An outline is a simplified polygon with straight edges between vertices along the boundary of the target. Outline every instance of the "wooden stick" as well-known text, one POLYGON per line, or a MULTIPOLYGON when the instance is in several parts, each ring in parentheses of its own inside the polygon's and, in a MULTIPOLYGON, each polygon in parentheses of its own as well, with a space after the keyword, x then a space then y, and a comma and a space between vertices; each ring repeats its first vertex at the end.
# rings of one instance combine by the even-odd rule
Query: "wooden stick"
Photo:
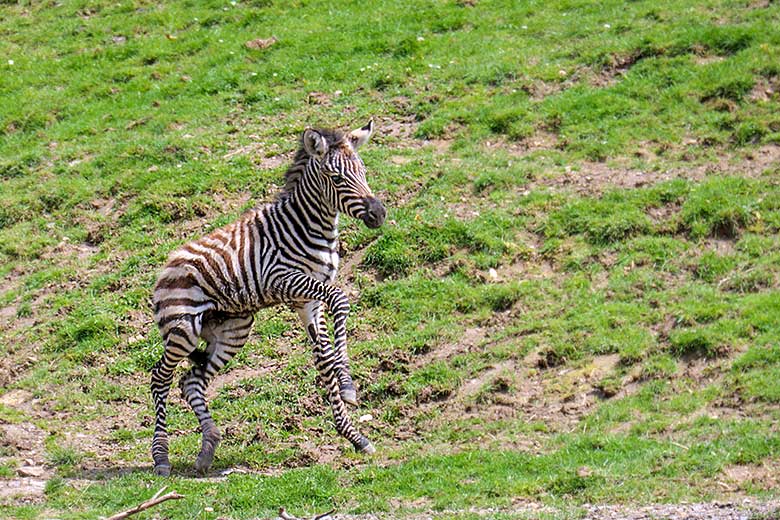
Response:
POLYGON ((160 496, 167 486, 164 486, 150 499, 128 510, 116 514, 106 519, 107 520, 122 520, 132 515, 148 509, 169 500, 177 500, 185 497, 175 492, 171 492, 165 495, 160 496))
MULTIPOLYGON (((288 513, 284 507, 280 507, 279 512, 279 517, 283 520, 303 520, 299 518, 292 515, 288 513)), ((322 520, 326 518, 329 518, 331 514, 335 512, 335 508, 325 513, 314 516, 312 520, 322 520)))

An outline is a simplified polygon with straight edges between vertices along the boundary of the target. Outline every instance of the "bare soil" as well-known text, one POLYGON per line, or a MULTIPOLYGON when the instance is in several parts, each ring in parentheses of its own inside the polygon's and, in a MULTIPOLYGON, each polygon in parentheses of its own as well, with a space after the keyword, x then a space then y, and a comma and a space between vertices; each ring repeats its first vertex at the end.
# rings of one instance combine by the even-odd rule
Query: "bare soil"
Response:
MULTIPOLYGON (((432 520, 436 518, 448 518, 465 516, 483 518, 493 518, 501 516, 518 516, 524 518, 581 518, 585 520, 774 520, 780 519, 780 501, 736 497, 732 499, 725 497, 717 501, 709 503, 667 504, 643 505, 639 506, 625 505, 618 506, 587 504, 577 508, 560 509, 536 502, 520 501, 509 508, 471 508, 464 510, 448 510, 413 514, 405 517, 409 520, 432 520)), ((333 514, 334 520, 387 520, 397 517, 390 513, 375 513, 358 515, 333 514)), ((422 509, 426 506, 422 504, 414 507, 422 509)))
POLYGON ((780 167, 780 145, 766 145, 743 155, 723 154, 716 161, 703 164, 693 164, 689 167, 680 167, 656 170, 635 168, 598 162, 586 161, 572 167, 567 166, 562 173, 556 173, 536 179, 530 184, 530 189, 549 189, 573 191, 583 195, 597 195, 612 188, 637 188, 679 178, 691 180, 700 180, 711 175, 735 173, 745 177, 760 177, 767 169, 780 167))

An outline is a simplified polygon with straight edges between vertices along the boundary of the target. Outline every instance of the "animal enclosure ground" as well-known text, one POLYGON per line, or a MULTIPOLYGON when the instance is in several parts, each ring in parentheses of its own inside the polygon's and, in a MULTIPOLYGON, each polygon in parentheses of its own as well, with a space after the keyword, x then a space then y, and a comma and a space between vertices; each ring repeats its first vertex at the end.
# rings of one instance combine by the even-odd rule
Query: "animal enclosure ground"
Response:
POLYGON ((780 461, 780 93, 780 4, 754 1, 516 2, 505 1, 333 2, 95 0, 0 3, 0 514, 12 518, 97 518, 136 506, 165 484, 186 497, 138 516, 181 518, 253 518, 273 515, 280 505, 298 514, 336 510, 362 519, 381 513, 396 518, 563 518, 637 514, 652 506, 659 515, 714 510, 713 502, 753 505, 753 518, 776 518, 780 461), (191 469, 200 443, 196 420, 175 391, 170 408, 172 479, 152 477, 148 451, 153 426, 147 375, 162 349, 148 303, 155 278, 169 251, 274 196, 303 127, 314 125, 353 127, 373 116, 378 130, 363 152, 371 184, 390 211, 380 231, 343 218, 341 283, 351 298, 350 351, 362 406, 353 414, 379 450, 373 459, 358 456, 334 433, 304 335, 285 308, 261 312, 250 342, 210 389, 211 410, 224 435, 212 472, 203 479, 191 469))

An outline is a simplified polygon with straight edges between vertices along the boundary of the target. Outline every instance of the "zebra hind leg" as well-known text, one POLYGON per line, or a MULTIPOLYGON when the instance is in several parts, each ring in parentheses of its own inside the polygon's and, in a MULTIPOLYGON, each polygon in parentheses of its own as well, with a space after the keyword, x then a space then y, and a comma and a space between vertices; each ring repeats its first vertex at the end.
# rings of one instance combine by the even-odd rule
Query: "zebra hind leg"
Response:
POLYGON ((154 404, 156 418, 151 450, 154 463, 154 471, 156 475, 168 476, 171 470, 171 466, 168 455, 167 413, 166 406, 174 371, 177 365, 194 350, 197 344, 198 331, 195 326, 197 320, 184 318, 177 321, 176 325, 168 329, 164 334, 165 349, 162 358, 156 363, 151 372, 151 392, 154 404))
POLYGON ((221 439, 220 433, 208 409, 205 397, 205 391, 209 381, 206 375, 208 362, 205 358, 200 364, 193 365, 180 381, 180 386, 183 396, 190 406, 198 419, 201 428, 202 436, 201 450, 196 460, 195 469, 200 473, 205 473, 212 464, 216 448, 221 439))
POLYGON ((194 353, 190 358, 194 363, 192 367, 181 379, 180 386, 185 399, 193 410, 200 424, 202 435, 201 449, 195 463, 195 470, 204 475, 212 465, 216 449, 221 439, 219 430, 211 415, 207 405, 205 393, 210 382, 217 373, 245 344, 253 323, 253 316, 229 318, 222 321, 213 320, 204 324, 202 336, 207 342, 206 353, 194 353))

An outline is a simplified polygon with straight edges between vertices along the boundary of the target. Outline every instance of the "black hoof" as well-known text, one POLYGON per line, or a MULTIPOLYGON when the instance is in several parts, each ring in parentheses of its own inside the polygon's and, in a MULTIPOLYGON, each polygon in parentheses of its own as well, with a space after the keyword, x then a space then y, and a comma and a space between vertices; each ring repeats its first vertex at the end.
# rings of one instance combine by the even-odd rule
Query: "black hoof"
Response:
POLYGON ((355 450, 359 453, 372 454, 376 452, 376 450, 369 440, 363 436, 361 439, 354 443, 355 450))
POLYGON ((153 471, 155 475, 160 476, 166 477, 170 476, 171 470, 171 464, 156 464, 153 471))
POLYGON ((195 462, 195 468, 198 473, 202 475, 206 473, 212 465, 216 449, 220 441, 221 437, 215 425, 213 423, 210 425, 205 427, 204 430, 201 450, 195 462))
POLYGON ((195 463, 195 469, 199 474, 204 475, 208 472, 213 462, 214 456, 214 451, 213 449, 208 452, 202 451, 198 456, 195 463))

